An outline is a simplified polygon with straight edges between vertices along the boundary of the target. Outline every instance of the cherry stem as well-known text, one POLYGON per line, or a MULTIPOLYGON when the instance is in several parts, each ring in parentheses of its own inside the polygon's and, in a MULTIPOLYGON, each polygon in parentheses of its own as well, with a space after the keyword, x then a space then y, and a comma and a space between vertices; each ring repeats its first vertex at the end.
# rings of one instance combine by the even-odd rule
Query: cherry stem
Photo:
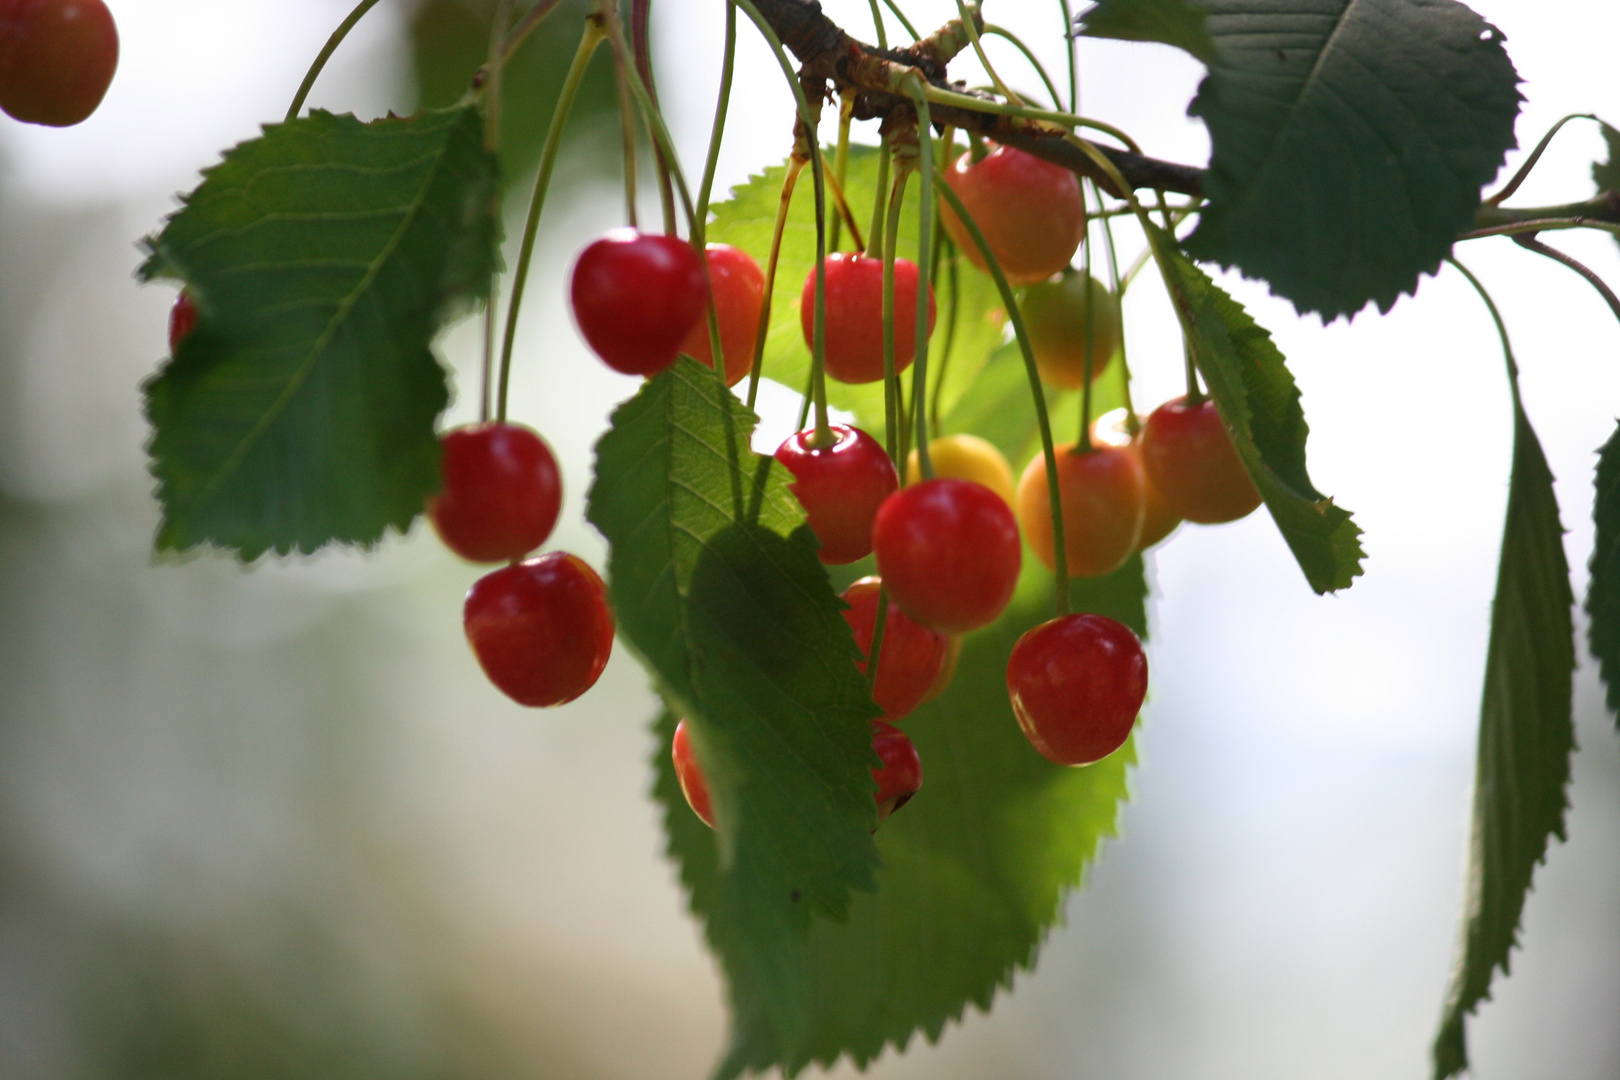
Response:
POLYGON ((1534 234, 1514 236, 1514 242, 1520 246, 1557 261, 1575 271, 1588 281, 1602 296, 1617 319, 1620 320, 1620 299, 1599 275, 1573 257, 1538 240, 1534 234))
POLYGON ((849 158, 850 132, 853 115, 854 95, 840 95, 839 135, 835 153, 832 175, 835 181, 834 191, 840 205, 840 216, 832 221, 828 250, 837 251, 841 245, 840 229, 845 218, 850 218, 849 224, 856 238, 855 245, 857 251, 864 249, 864 243, 855 227, 844 193, 849 158))
MULTIPOLYGON (((728 0, 726 8, 726 37, 718 98, 707 156, 696 208, 692 222, 693 243, 703 261, 706 278, 708 272, 706 234, 708 211, 728 109, 734 74, 736 38, 736 4, 728 0)), ((724 377, 725 365, 712 281, 705 307, 714 369, 724 377)))
POLYGON ((596 49, 605 38, 598 19, 587 18, 581 39, 559 95, 543 149, 513 279, 512 294, 508 305, 505 332, 501 355, 496 415, 498 420, 504 422, 507 412, 511 363, 517 325, 540 219, 567 119, 589 63, 596 49))
POLYGON ((866 673, 869 685, 869 691, 875 696, 875 690, 885 634, 889 602, 886 584, 882 584, 880 579, 880 588, 870 646, 867 655, 867 666, 866 673))
MULTIPOLYGON (((661 126, 662 120, 650 52, 650 14, 651 0, 630 0, 631 32, 630 51, 638 78, 643 90, 647 110, 646 123, 652 128, 656 115, 661 126)), ((675 156, 668 139, 655 139, 653 143, 654 163, 658 179, 665 234, 671 236, 677 235, 674 194, 671 182, 672 166, 675 156)), ((626 62, 616 2, 610 15, 607 11, 608 3, 604 2, 601 7, 612 28, 616 59, 621 63, 626 62)), ((692 216, 689 196, 683 191, 689 224, 692 216)), ((699 255, 704 255, 700 244, 699 255)))
POLYGON ((505 59, 509 60, 515 52, 549 14, 560 4, 561 0, 537 0, 536 4, 528 11, 521 22, 508 36, 504 49, 505 59))
POLYGON ((1055 107, 1061 107, 1062 99, 1056 86, 1046 70, 1032 50, 1012 31, 995 24, 986 24, 983 34, 1001 37, 1009 42, 1022 53, 1041 79, 1055 107))
POLYGON ((928 100, 933 105, 941 105, 973 112, 1049 121, 1067 128, 1086 128, 1102 132, 1117 139, 1134 153, 1140 153, 1140 146, 1124 131, 1112 125, 1072 113, 1031 107, 1026 105, 995 101, 938 87, 929 83, 925 92, 928 100))
MULTIPOLYGON (((1115 304, 1119 306, 1119 346, 1121 382, 1126 419, 1127 432, 1134 439, 1140 429, 1140 422, 1133 406, 1130 369, 1128 361, 1126 335, 1122 304, 1124 289, 1120 277, 1115 240, 1112 230, 1111 219, 1105 215, 1101 215, 1109 272, 1109 287, 1115 304)), ((1102 195, 1096 184, 1091 182, 1092 193, 1100 208, 1102 204, 1102 195)))
POLYGON ((896 168, 886 221, 883 254, 882 303, 886 441, 888 451, 897 471, 902 472, 906 467, 900 387, 897 371, 895 267, 900 211, 904 192, 911 170, 907 162, 902 161, 896 168))
MULTIPOLYGON (((598 0, 600 7, 599 16, 618 62, 625 72, 631 92, 641 110, 659 158, 661 170, 672 179, 688 224, 689 234, 702 237, 702 227, 696 217, 689 189, 680 166, 674 143, 657 103, 637 68, 629 60, 613 0, 598 0)), ((698 255, 704 254, 699 246, 698 255)))
POLYGON ((991 273, 1011 322, 1025 365, 1037 418, 1045 463, 1053 527, 1058 614, 1066 615, 1071 612, 1068 584, 1068 572, 1060 493, 1057 484, 1056 456, 1050 420, 1038 369, 1022 315, 1011 287, 999 263, 976 222, 960 199, 941 177, 935 176, 935 189, 946 201, 968 231, 991 273))
POLYGON ((1454 257, 1448 255, 1445 260, 1459 270, 1474 288, 1486 305, 1496 327, 1502 346, 1513 399, 1516 407, 1521 407, 1518 379, 1519 371, 1513 352, 1505 324, 1497 307, 1488 291, 1477 277, 1454 257))
POLYGON ((621 68, 615 65, 615 80, 617 104, 620 116, 623 148, 623 179, 626 209, 626 222, 628 227, 639 230, 638 209, 638 147, 636 135, 636 114, 627 81, 621 68))
POLYGON ((829 246, 829 251, 837 251, 837 234, 840 223, 846 224, 852 235, 852 240, 857 248, 865 248, 864 239, 845 196, 842 184, 835 172, 825 175, 831 193, 837 206, 839 213, 832 218, 832 231, 829 246))
POLYGON ((878 169, 875 187, 874 205, 871 225, 868 232, 868 243, 865 247, 865 252, 868 257, 881 258, 883 253, 880 246, 885 235, 886 215, 889 195, 892 152, 889 142, 885 137, 880 143, 878 169))
POLYGON ((894 0, 883 0, 884 4, 912 37, 913 41, 922 41, 922 36, 916 28, 909 20, 894 0))
POLYGON ((314 85, 330 58, 352 30, 370 10, 376 6, 379 0, 361 0, 332 34, 311 65, 297 91, 285 117, 285 121, 292 121, 298 117, 314 85))
POLYGON ((991 63, 983 48, 978 26, 981 17, 980 10, 981 4, 973 3, 971 12, 965 0, 955 0, 960 20, 976 55, 997 90, 1012 104, 1022 106, 1023 101, 1004 81, 991 63))
MULTIPOLYGON (((762 296, 760 316, 750 371, 747 404, 751 410, 755 406, 762 369, 762 364, 771 318, 772 305, 781 247, 787 219, 796 184, 805 162, 797 158, 790 158, 785 172, 774 225, 762 296)), ((796 430, 802 430, 804 422, 802 418, 796 430)), ((807 390, 806 403, 812 394, 807 390)))
POLYGON ((1064 34, 1068 72, 1069 98, 1069 111, 1077 114, 1079 110, 1079 89, 1074 22, 1069 0, 1059 0, 1064 22, 1064 34))
MULTIPOLYGON (((497 155, 500 147, 504 61, 502 45, 510 20, 512 0, 500 0, 492 22, 489 56, 485 65, 488 75, 489 94, 485 102, 485 121, 484 144, 487 154, 497 155)), ((488 289, 483 327, 483 342, 481 363, 479 415, 480 423, 487 423, 490 418, 498 297, 498 274, 492 270, 488 289)), ((491 194, 491 214, 498 219, 501 209, 501 195, 498 191, 491 194)))
POLYGON ((877 47, 886 50, 888 47, 885 23, 878 0, 868 0, 875 31, 877 47))
POLYGON ((1482 205, 1488 207, 1496 207, 1514 194, 1533 170, 1553 139, 1566 124, 1575 119, 1586 119, 1602 123, 1598 117, 1592 114, 1571 114, 1562 118, 1547 131, 1524 163, 1505 186, 1495 194, 1483 200, 1482 205))
POLYGON ((918 274, 914 335, 915 358, 913 365, 914 419, 921 475, 927 480, 934 476, 930 455, 927 409, 927 371, 929 344, 929 305, 931 286, 934 199, 929 197, 934 182, 935 166, 930 109, 921 85, 926 81, 919 75, 910 80, 918 116, 919 161, 921 177, 921 192, 918 204, 918 274))

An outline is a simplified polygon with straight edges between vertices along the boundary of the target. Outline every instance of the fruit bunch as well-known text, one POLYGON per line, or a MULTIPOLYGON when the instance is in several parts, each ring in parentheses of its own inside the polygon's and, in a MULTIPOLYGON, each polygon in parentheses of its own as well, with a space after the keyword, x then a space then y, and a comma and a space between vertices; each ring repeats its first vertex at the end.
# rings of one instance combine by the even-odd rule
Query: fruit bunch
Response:
POLYGON ((119 43, 114 20, 102 0, 0 0, 0 109, 19 121, 57 127, 73 126, 90 117, 103 99, 117 66, 119 43))

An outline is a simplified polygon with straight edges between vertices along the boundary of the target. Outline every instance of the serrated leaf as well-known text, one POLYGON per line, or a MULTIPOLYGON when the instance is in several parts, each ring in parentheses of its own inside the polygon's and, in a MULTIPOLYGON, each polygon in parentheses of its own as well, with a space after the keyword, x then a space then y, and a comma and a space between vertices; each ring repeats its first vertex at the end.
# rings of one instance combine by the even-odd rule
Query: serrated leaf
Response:
POLYGON ((1571 706, 1574 657, 1571 591, 1553 480, 1539 441, 1515 395, 1515 437, 1509 497, 1485 671, 1464 924, 1460 953, 1434 1053, 1436 1080, 1443 1080, 1468 1068, 1464 1020, 1487 996, 1495 968, 1507 974, 1534 868, 1545 856, 1549 835, 1565 839, 1563 822, 1574 740, 1571 706))
POLYGON ((1179 48, 1208 63, 1215 59, 1215 46, 1204 26, 1207 12, 1203 7, 1180 0, 1101 0, 1077 18, 1077 33, 1081 36, 1167 44, 1179 48))
MULTIPOLYGON (((1002 340, 1006 316, 992 279, 972 267, 958 252, 942 260, 935 286, 938 313, 929 351, 932 372, 945 371, 941 410, 948 410, 1002 340), (954 261, 957 265, 957 327, 948 361, 944 361, 945 327, 952 315, 945 289, 954 261)), ((763 374, 796 390, 807 386, 812 357, 803 337, 800 314, 802 291, 815 266, 816 241, 813 180, 807 167, 799 178, 784 231, 763 366, 763 374)), ((713 206, 706 239, 743 248, 765 267, 786 166, 774 166, 732 190, 728 200, 713 206)), ((882 382, 850 385, 828 380, 828 400, 833 406, 853 413, 864 428, 881 433, 885 413, 882 382)), ((845 192, 848 201, 858 216, 871 207, 876 184, 878 153, 873 147, 851 146, 845 192)), ((900 256, 915 260, 917 251, 916 195, 918 184, 913 178, 902 213, 897 248, 900 256)), ((854 250, 845 229, 845 250, 854 250)))
MULTIPOLYGON (((924 765, 922 792, 880 827, 877 838, 883 861, 876 894, 856 896, 846 923, 817 918, 811 928, 807 1027, 813 1038, 797 1047, 783 1042, 735 983, 732 1042, 719 1074, 728 1078, 780 1064, 790 1076, 813 1061, 828 1064, 843 1055, 864 1066, 890 1045, 902 1049, 918 1031, 933 1040, 971 1004, 985 1010, 1018 970, 1033 966, 1038 949, 1103 838, 1114 834, 1134 750, 1129 746, 1095 766, 1070 770, 1049 763, 1029 746, 1010 711, 1005 682, 1006 660, 1018 635, 1052 615, 1052 578, 1029 558, 1012 605, 995 625, 967 637, 956 676, 948 692, 903 721, 924 765)), ((684 803, 666 750, 674 719, 660 720, 655 794, 664 808, 670 852, 711 939, 724 931, 717 884, 720 846, 684 803)), ((1076 610, 1106 613, 1145 634, 1143 561, 1138 557, 1110 577, 1073 583, 1076 610)))
POLYGON ((1471 227, 1482 187, 1496 175, 1514 141, 1513 128, 1521 95, 1500 31, 1454 0, 1299 0, 1281 5, 1265 0, 1201 0, 1217 55, 1189 111, 1208 125, 1213 154, 1204 182, 1207 203, 1185 248, 1192 255, 1267 281, 1276 293, 1327 319, 1353 314, 1372 301, 1386 312, 1400 295, 1415 291, 1420 274, 1435 272, 1458 234, 1471 227))
POLYGON ((1170 235, 1149 224, 1149 235, 1197 365, 1238 453, 1313 590, 1322 593, 1348 587, 1361 571, 1360 531, 1349 512, 1316 490, 1308 475, 1305 452, 1308 430, 1296 385, 1269 333, 1257 325, 1242 307, 1177 250, 1170 235))
POLYGON ((876 822, 870 767, 877 766, 868 721, 880 712, 871 702, 855 645, 782 465, 748 450, 755 418, 707 368, 684 357, 617 410, 601 442, 586 516, 610 542, 609 579, 621 638, 644 662, 668 701, 687 718, 720 826, 710 843, 718 858, 710 891, 710 940, 727 970, 735 1009, 756 1009, 759 1023, 788 1047, 807 1042, 811 914, 840 919, 848 912, 851 889, 871 889, 877 856, 870 833, 876 822))
POLYGON ((1599 660, 1601 675, 1606 688, 1606 704, 1620 726, 1620 426, 1601 449, 1596 470, 1594 515, 1595 532, 1593 553, 1590 559, 1590 579, 1585 607, 1589 617, 1589 641, 1592 654, 1599 660))
POLYGON ((206 542, 233 549, 247 561, 269 550, 311 552, 332 541, 372 545, 390 528, 406 530, 439 483, 439 452, 433 425, 448 400, 444 372, 428 347, 450 308, 483 295, 495 262, 498 225, 490 208, 497 181, 495 160, 483 150, 481 115, 471 108, 366 123, 322 112, 265 128, 264 135, 229 151, 155 237, 140 278, 183 281, 200 309, 197 327, 146 385, 146 412, 154 428, 149 450, 165 516, 156 540, 160 550, 185 550, 206 542))

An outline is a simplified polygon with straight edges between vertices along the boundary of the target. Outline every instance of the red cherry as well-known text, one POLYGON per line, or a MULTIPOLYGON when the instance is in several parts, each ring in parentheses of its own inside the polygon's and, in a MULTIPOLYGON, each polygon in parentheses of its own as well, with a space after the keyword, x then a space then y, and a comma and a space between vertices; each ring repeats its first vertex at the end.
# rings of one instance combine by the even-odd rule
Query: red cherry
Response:
POLYGON ((878 805, 879 821, 885 819, 899 809, 915 795, 922 785, 922 774, 919 756, 910 738, 898 729, 882 721, 872 721, 873 747, 884 764, 871 772, 878 787, 874 797, 878 805))
POLYGON ((1166 402, 1148 416, 1141 435, 1143 463, 1152 482, 1157 487, 1171 511, 1188 520, 1206 525, 1241 519, 1260 505, 1261 497, 1240 460, 1212 399, 1189 405, 1184 397, 1166 402))
POLYGON ((553 530, 561 505, 561 482, 555 458, 539 435, 525 426, 502 423, 489 423, 455 429, 441 436, 443 485, 439 494, 429 499, 426 512, 442 540, 453 551, 471 562, 490 563, 520 559, 540 546, 553 530))
POLYGON ((873 524, 873 543, 878 569, 894 601, 918 624, 945 633, 962 633, 994 622, 1012 597, 1021 564, 1021 548, 1016 521, 1006 502, 984 485, 957 479, 933 479, 900 490, 883 502, 873 524))
POLYGON ((171 356, 176 352, 180 344, 194 329, 199 314, 189 292, 182 290, 177 297, 171 309, 169 322, 168 337, 171 356))
MULTIPOLYGON (((1137 544, 1137 550, 1142 551, 1161 542, 1180 524, 1182 519, 1168 507, 1162 495, 1147 473, 1143 463, 1144 516, 1141 536, 1137 544)), ((1142 463, 1142 445, 1140 429, 1134 437, 1130 431, 1126 410, 1121 408, 1106 414, 1094 423, 1092 433, 1094 443, 1123 448, 1136 457, 1138 464, 1142 463)))
MULTIPOLYGON (((748 375, 756 347, 764 288, 764 275, 757 262, 746 252, 727 244, 707 244, 706 252, 710 283, 720 330, 726 384, 731 387, 748 375)), ((710 368, 714 367, 706 313, 687 336, 679 349, 710 368)))
POLYGON ((1103 759, 1123 745, 1132 730, 1147 689, 1147 662, 1137 636, 1124 625, 1100 615, 1080 614, 1056 618, 1027 631, 1014 646, 1007 669, 1007 683, 1012 706, 1022 730, 1039 753, 1061 765, 1087 765, 1103 759))
POLYGON ((81 122, 94 112, 108 89, 118 62, 119 42, 114 20, 102 0, 0 0, 0 109, 21 121, 64 128, 81 122))
MULTIPOLYGON (((1059 495, 1062 508, 1067 568, 1071 575, 1089 577, 1105 575, 1119 568, 1139 546, 1145 511, 1144 473, 1137 457, 1125 448, 1097 444, 1088 452, 1078 452, 1074 443, 1055 447, 1059 495)), ((1025 470, 1017 492, 1017 518, 1032 549, 1047 569, 1055 569, 1055 549, 1045 455, 1037 455, 1025 470)))
MULTIPOLYGON (((899 720, 914 711, 940 678, 947 659, 949 644, 945 636, 917 625, 890 600, 873 694, 874 700, 884 711, 882 720, 899 720)), ((876 577, 867 577, 854 582, 841 596, 849 606, 843 614, 863 655, 869 658, 882 582, 876 577)), ((867 669, 867 661, 858 665, 864 673, 867 669)))
POLYGON ((537 558, 498 569, 478 580, 466 596, 463 627, 481 666, 493 684, 521 705, 546 708, 572 701, 594 685, 611 653, 615 626, 600 577, 584 561, 564 552, 551 552, 537 558))
POLYGON ((700 769, 683 719, 677 724, 672 740, 671 753, 678 781, 690 806, 700 819, 712 829, 715 825, 711 801, 705 779, 700 769))
POLYGON ((1050 385, 1072 390, 1081 389, 1086 383, 1088 336, 1090 341, 1090 374, 1093 382, 1103 374, 1120 344, 1121 319, 1118 300, 1103 283, 1084 273, 1066 273, 1059 279, 1030 285, 1020 303, 1029 341, 1041 378, 1050 385))
POLYGON ((653 376, 673 363, 691 329, 705 318, 708 290, 700 259, 690 244, 678 238, 622 228, 613 230, 584 249, 574 266, 571 287, 572 308, 577 325, 590 347, 614 370, 627 374, 653 376))
MULTIPOLYGON (((847 384, 880 381, 885 376, 882 305, 883 287, 883 260, 859 254, 833 253, 826 260, 825 364, 827 376, 847 384)), ((895 258, 895 371, 904 371, 914 360, 918 271, 911 260, 895 258)), ((813 348, 816 277, 813 267, 801 295, 801 326, 807 347, 813 348)), ((931 288, 928 301, 928 327, 931 335, 935 320, 935 301, 931 288)))
MULTIPOLYGON (((967 152, 958 157, 945 172, 945 179, 975 221, 1009 281, 1015 285, 1037 284, 1068 266, 1085 235, 1086 215, 1078 178, 1073 172, 1011 147, 998 146, 976 164, 967 152)), ((973 264, 986 271, 986 263, 971 234, 949 206, 943 206, 942 219, 947 233, 973 264)))
POLYGON ((830 447, 814 448, 815 428, 800 431, 784 441, 773 456, 796 477, 790 489, 805 508, 808 524, 821 542, 820 559, 827 564, 847 564, 872 552, 872 523, 881 503, 899 487, 896 469, 879 443, 860 428, 831 424, 829 429, 835 440, 830 447))

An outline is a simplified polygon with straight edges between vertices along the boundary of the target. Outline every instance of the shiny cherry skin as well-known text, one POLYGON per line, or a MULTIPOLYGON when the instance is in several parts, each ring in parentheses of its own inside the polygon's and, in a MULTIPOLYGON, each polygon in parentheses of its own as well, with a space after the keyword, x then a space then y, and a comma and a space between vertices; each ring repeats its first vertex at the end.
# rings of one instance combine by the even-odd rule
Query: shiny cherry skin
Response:
POLYGON ((608 661, 616 627, 601 579, 591 567, 575 556, 552 551, 537 558, 498 569, 478 580, 468 593, 464 608, 464 628, 478 661, 493 684, 518 703, 529 707, 549 707, 572 701, 593 686, 608 661))
POLYGON ((862 429, 843 425, 829 425, 834 441, 828 447, 816 448, 814 427, 794 434, 782 443, 773 456, 796 477, 790 488, 805 510, 808 524, 821 543, 819 557, 823 563, 839 565, 853 562, 872 552, 872 526, 878 507, 899 487, 897 473, 882 446, 862 429))
POLYGON ((0 108, 20 121, 62 128, 80 123, 94 112, 106 93, 118 64, 119 40, 113 17, 102 0, 0 0, 0 108))
MULTIPOLYGON (((1009 505, 1013 505, 1016 482, 1011 466, 997 447, 981 437, 970 434, 954 434, 930 440, 929 446, 931 462, 936 476, 973 481, 988 487, 1002 497, 1009 505)), ((919 483, 922 479, 919 454, 914 449, 908 458, 907 485, 919 483)))
MULTIPOLYGON (((1055 447, 1059 495, 1062 507, 1068 573, 1077 577, 1103 576, 1119 568, 1138 547, 1145 514, 1144 472, 1136 456, 1124 448, 1095 444, 1090 451, 1079 451, 1073 442, 1055 447)), ((1037 455, 1025 470, 1019 486, 1016 505, 1020 526, 1034 553, 1048 569, 1055 569, 1055 549, 1045 455, 1037 455)))
POLYGON ((904 805, 919 791, 922 784, 922 773, 920 759, 910 738, 897 728, 882 721, 872 721, 873 747, 883 764, 871 772, 877 787, 874 797, 878 805, 878 816, 880 821, 887 818, 904 805))
MULTIPOLYGON (((859 254, 833 253, 826 260, 827 287, 824 352, 827 375, 837 381, 854 384, 880 381, 885 375, 882 307, 883 285, 883 260, 859 254)), ((918 280, 917 266, 908 259, 895 258, 895 367, 897 374, 911 365, 915 354, 915 320, 918 280)), ((814 311, 817 277, 812 267, 801 295, 801 326, 807 348, 814 348, 814 311)), ((931 335, 937 313, 932 288, 928 298, 928 327, 931 335)))
POLYGON ((571 283, 571 303, 576 324, 589 345, 608 366, 623 374, 654 376, 673 363, 689 333, 705 316, 709 290, 700 258, 690 244, 680 238, 622 228, 611 231, 585 248, 574 265, 571 283))
MULTIPOLYGON (((764 288, 764 273, 751 255, 730 245, 715 243, 706 246, 709 282, 715 305, 725 368, 724 377, 727 386, 733 386, 749 374, 757 341, 764 288)), ((715 367, 706 312, 683 341, 680 350, 709 367, 715 367)))
POLYGON ((1189 405, 1184 397, 1166 402, 1148 416, 1141 435, 1143 461, 1148 475, 1163 496, 1170 510, 1189 521, 1205 525, 1241 519, 1259 506, 1262 499, 1237 454, 1212 399, 1189 405))
MULTIPOLYGON (((1137 551, 1143 551, 1161 542, 1175 530, 1182 520, 1166 503, 1163 496, 1147 474, 1145 464, 1143 469, 1144 518, 1141 537, 1137 545, 1137 551)), ((1114 410, 1100 418, 1093 424, 1093 439, 1097 444, 1122 447, 1142 461, 1140 429, 1134 436, 1130 433, 1126 410, 1122 408, 1114 410)))
MULTIPOLYGON (((917 708, 939 679, 948 657, 949 643, 946 636, 917 625, 890 599, 873 693, 874 700, 883 711, 883 721, 896 721, 908 715, 917 708)), ((849 605, 843 614, 866 661, 858 665, 863 673, 867 671, 882 584, 878 577, 865 577, 853 583, 840 597, 849 605)))
MULTIPOLYGON (((976 164, 969 153, 963 153, 945 170, 945 179, 979 228, 1009 281, 1015 285, 1032 285, 1066 269, 1085 236, 1086 214, 1078 178, 1072 171, 1008 146, 997 146, 976 164)), ((945 230, 973 264, 985 271, 984 257, 965 226, 948 205, 941 208, 945 230)))
POLYGON ((677 779, 690 807, 701 820, 711 828, 715 827, 712 805, 706 782, 697 761, 686 726, 686 722, 683 718, 676 727, 672 741, 671 752, 677 779))
POLYGON ((1122 624, 1097 614, 1078 614, 1053 619, 1026 632, 1014 646, 1007 668, 1007 683, 1012 706, 1022 730, 1038 752, 1058 765, 1077 766, 1098 762, 1122 746, 1131 733, 1147 690, 1147 661, 1136 634, 1122 624))
POLYGON ((1020 304, 1030 343, 1041 379, 1050 385, 1069 390, 1080 390, 1086 383, 1088 337, 1090 345, 1092 382, 1103 374, 1120 344, 1121 320, 1117 298, 1100 281, 1083 273, 1070 272, 1057 279, 1029 286, 1020 304))
POLYGON ((895 602, 919 625, 948 634, 964 633, 995 621, 1010 600, 1018 579, 1022 556, 1017 524, 1006 502, 987 487, 970 481, 936 478, 900 490, 883 502, 873 524, 873 544, 878 570, 895 602))
POLYGON ((440 436, 442 488, 427 504, 427 514, 445 545, 465 559, 479 564, 518 560, 540 546, 552 532, 561 507, 561 480, 555 457, 538 434, 525 426, 505 423, 488 423, 454 429, 440 436))
POLYGON ((188 291, 182 290, 177 297, 171 309, 168 330, 168 339, 171 356, 176 352, 180 344, 194 329, 198 315, 195 304, 188 291))

